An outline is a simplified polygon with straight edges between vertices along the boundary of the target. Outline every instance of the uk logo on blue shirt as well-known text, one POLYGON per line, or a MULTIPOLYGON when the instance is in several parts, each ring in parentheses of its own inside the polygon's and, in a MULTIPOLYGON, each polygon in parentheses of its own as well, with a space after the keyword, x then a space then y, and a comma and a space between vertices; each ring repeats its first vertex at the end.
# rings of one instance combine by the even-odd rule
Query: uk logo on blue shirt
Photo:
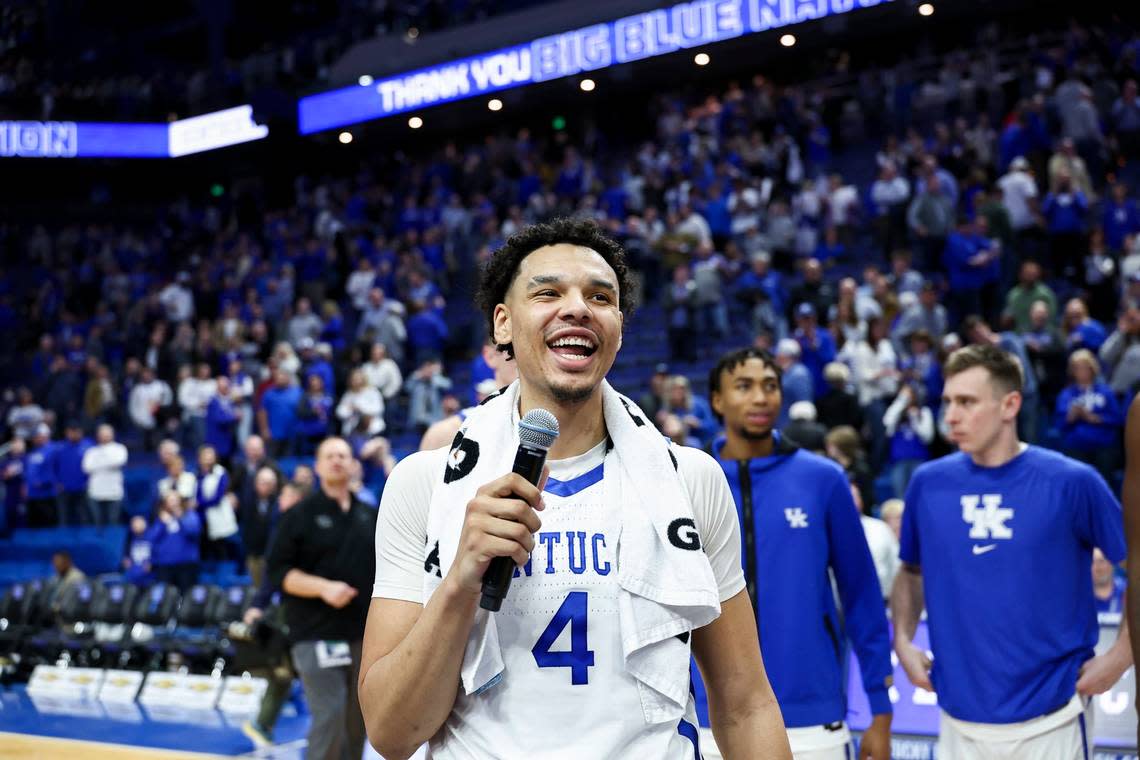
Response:
POLYGON ((1013 519, 1014 509, 1002 506, 1002 496, 998 494, 985 494, 983 495, 964 495, 960 498, 963 520, 971 526, 969 537, 976 540, 991 539, 1012 539, 1014 530, 1006 525, 1007 521, 1013 519))
POLYGON ((784 513, 785 517, 789 524, 789 528, 805 528, 809 527, 808 522, 808 514, 801 508, 797 507, 795 508, 785 508, 784 513))

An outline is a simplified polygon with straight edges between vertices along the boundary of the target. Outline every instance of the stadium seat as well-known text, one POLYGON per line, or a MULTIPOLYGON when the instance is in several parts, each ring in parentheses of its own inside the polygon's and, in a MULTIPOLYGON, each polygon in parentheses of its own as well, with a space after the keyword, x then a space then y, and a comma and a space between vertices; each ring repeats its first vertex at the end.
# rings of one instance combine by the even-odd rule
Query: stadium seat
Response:
POLYGON ((129 648, 123 645, 128 640, 130 625, 133 621, 135 604, 141 589, 132 584, 119 582, 105 583, 106 593, 92 605, 91 616, 94 629, 93 640, 86 654, 86 659, 91 665, 115 668, 124 667, 129 659, 129 648))

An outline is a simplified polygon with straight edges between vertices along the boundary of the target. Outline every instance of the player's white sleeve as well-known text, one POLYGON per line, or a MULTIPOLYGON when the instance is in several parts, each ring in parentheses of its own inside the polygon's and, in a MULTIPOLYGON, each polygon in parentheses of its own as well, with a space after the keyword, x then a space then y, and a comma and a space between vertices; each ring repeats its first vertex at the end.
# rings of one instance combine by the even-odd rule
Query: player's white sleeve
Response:
POLYGON ((437 483, 441 482, 448 450, 442 448, 412 454, 399 462, 387 479, 379 508, 375 537, 376 555, 376 576, 372 596, 422 603, 424 566, 428 511, 433 490, 437 483))
POLYGON ((746 587, 740 558, 741 543, 737 513, 730 489, 720 465, 704 451, 692 447, 674 446, 673 450, 678 459, 679 473, 693 506, 694 516, 705 552, 709 559, 717 584, 720 601, 727 601, 746 587))

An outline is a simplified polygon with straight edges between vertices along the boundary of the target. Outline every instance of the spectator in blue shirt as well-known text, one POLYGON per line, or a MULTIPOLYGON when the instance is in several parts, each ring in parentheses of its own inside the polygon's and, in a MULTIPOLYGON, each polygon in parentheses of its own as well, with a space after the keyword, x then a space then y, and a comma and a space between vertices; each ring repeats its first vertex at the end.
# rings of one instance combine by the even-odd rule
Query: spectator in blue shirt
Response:
POLYGON ((663 309, 666 316, 671 360, 692 362, 696 360, 695 324, 696 318, 696 283, 692 281, 688 266, 680 264, 674 268, 672 281, 665 289, 663 300, 663 309))
POLYGON ((200 560, 199 540, 202 527, 201 519, 196 509, 188 506, 186 501, 178 494, 177 490, 171 489, 160 498, 155 519, 144 535, 151 547, 151 563, 156 580, 173 585, 184 591, 197 582, 200 560))
POLYGON ((824 231, 824 237, 817 246, 813 255, 826 269, 847 258, 847 249, 839 239, 838 230, 833 226, 828 225, 824 231))
POLYGON ((1078 349, 1084 348, 1096 354, 1107 339, 1107 331, 1101 323, 1089 316, 1088 308, 1080 298, 1072 298, 1066 304, 1061 325, 1061 332, 1066 337, 1067 349, 1070 353, 1078 349))
POLYGON ((1029 154, 1033 147, 1028 130, 1025 123, 1025 118, 1020 105, 1015 108, 1013 116, 1008 124, 1001 133, 998 146, 999 158, 999 171, 1004 173, 1015 158, 1029 154))
POLYGON ((824 367, 835 359, 837 351, 834 339, 829 331, 818 327, 816 308, 811 303, 803 302, 796 309, 797 328, 793 334, 801 349, 801 360, 812 376, 814 397, 822 396, 827 387, 823 374, 824 367))
POLYGON ((297 417, 297 430, 301 453, 307 455, 315 452, 317 445, 328 435, 333 414, 334 398, 327 392, 321 375, 314 373, 307 376, 306 392, 298 404, 297 417))
POLYGON ((297 411, 302 395, 301 390, 294 382, 291 374, 283 369, 276 369, 274 377, 274 385, 263 393, 258 414, 258 421, 262 438, 267 440, 271 458, 278 459, 289 455, 293 452, 297 421, 297 411))
POLYGON ((331 395, 335 395, 335 374, 331 363, 332 355, 332 350, 328 343, 322 343, 304 342, 302 348, 301 357, 303 362, 301 376, 306 387, 308 386, 308 379, 314 375, 320 376, 325 390, 331 395))
POLYGON ((442 356, 449 336, 449 330, 439 310, 432 308, 425 302, 411 302, 410 315, 406 324, 408 344, 412 361, 421 364, 428 356, 442 356))
POLYGON ((335 301, 328 300, 322 308, 323 326, 317 339, 322 343, 328 344, 333 351, 342 351, 346 345, 346 337, 344 320, 339 307, 335 301))
POLYGON ((1066 173, 1057 175, 1057 190, 1047 195, 1042 206, 1042 214, 1045 220, 1050 242, 1050 254, 1052 267, 1056 273, 1068 275, 1075 273, 1083 261, 1086 229, 1086 217, 1090 204, 1084 193, 1073 188, 1072 177, 1066 173))
POLYGON ((1123 253, 1126 236, 1140 232, 1140 209, 1135 200, 1127 197, 1127 186, 1122 182, 1117 182, 1112 186, 1111 195, 1103 202, 1102 226, 1107 247, 1115 254, 1123 253))
POLYGON ((65 439, 57 443, 53 460, 55 475, 59 485, 58 505, 60 526, 79 525, 83 523, 86 510, 87 492, 87 475, 82 468, 83 456, 92 445, 92 441, 84 436, 82 428, 79 423, 74 421, 67 424, 65 430, 65 439))
POLYGON ((717 248, 721 250, 731 235, 732 220, 727 203, 727 196, 723 191, 723 186, 718 182, 713 182, 708 188, 708 199, 696 210, 704 217, 708 224, 717 248))
POLYGON ((228 466, 236 445, 235 432, 241 418, 241 413, 233 398, 233 390, 230 379, 224 375, 217 377, 215 395, 207 405, 205 443, 214 449, 219 460, 228 466))
POLYGON ((786 336, 788 329, 786 317, 786 297, 781 275, 771 269, 771 256, 767 251, 761 250, 753 254, 750 259, 751 267, 737 278, 735 285, 736 298, 748 305, 751 311, 753 332, 757 333, 764 330, 773 334, 778 340, 786 336))
POLYGON ((781 428, 788 423, 788 411, 792 404, 801 401, 812 401, 814 397, 814 383, 811 373, 800 360, 802 353, 801 345, 795 339, 787 338, 777 342, 774 359, 781 372, 782 404, 776 426, 781 428))
POLYGON ((57 480, 54 461, 56 446, 51 440, 51 429, 45 422, 36 427, 31 448, 25 459, 24 471, 27 499, 27 527, 54 527, 57 523, 57 480))
POLYGON ((1092 465, 1111 485, 1118 458, 1123 414, 1120 404, 1114 392, 1101 378, 1099 365, 1094 354, 1090 350, 1082 349, 1073 353, 1069 360, 1069 372, 1073 382, 1061 392, 1056 403, 1057 427, 1061 430, 1063 448, 1066 455, 1092 465))
POLYGON ((918 329, 911 333, 906 340, 910 353, 904 356, 899 365, 902 381, 918 383, 925 391, 926 403, 931 406, 933 412, 937 412, 940 402, 943 385, 942 371, 935 348, 934 337, 925 329, 918 329))
POLYGON ((998 314, 1000 295, 999 291, 1001 250, 999 242, 988 237, 985 219, 979 216, 972 220, 963 220, 955 231, 948 235, 942 259, 949 278, 950 291, 955 317, 959 320, 968 314, 983 314, 987 320, 994 320, 998 314))
POLYGON ((152 546, 147 525, 146 518, 141 515, 137 515, 130 520, 130 534, 126 553, 122 561, 122 565, 126 579, 133 584, 141 586, 149 585, 153 579, 152 572, 152 546))
POLYGON ((891 481, 896 497, 902 498, 915 469, 930 458, 929 444, 934 440, 935 426, 932 412, 924 403, 922 385, 915 383, 903 384, 897 397, 884 414, 883 423, 885 431, 890 440, 889 461, 891 468, 891 481))

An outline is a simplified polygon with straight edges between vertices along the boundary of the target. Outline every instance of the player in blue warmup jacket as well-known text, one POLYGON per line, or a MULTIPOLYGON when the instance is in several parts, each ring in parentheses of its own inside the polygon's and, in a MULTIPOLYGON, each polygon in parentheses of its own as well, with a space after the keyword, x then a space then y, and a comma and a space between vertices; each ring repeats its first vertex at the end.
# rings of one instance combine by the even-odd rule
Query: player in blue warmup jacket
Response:
POLYGON ((903 565, 892 594, 896 653, 914 685, 936 691, 942 712, 938 757, 1067 760, 1091 757, 1092 739, 1087 723, 1090 697, 1109 689, 1132 663, 1126 624, 1109 652, 1094 657, 1098 628, 1089 569, 1094 546, 1115 564, 1125 557, 1121 507, 1100 476, 1087 465, 1018 440, 1016 422, 1021 403, 1022 367, 1014 356, 991 345, 978 344, 954 352, 945 365, 944 415, 958 453, 924 464, 916 472, 906 493, 900 552, 903 565), (925 602, 933 661, 911 642, 925 602))
POLYGON ((874 719, 861 744, 859 758, 889 759, 892 709, 888 694, 892 672, 889 629, 876 572, 844 471, 831 460, 794 447, 775 428, 782 402, 780 369, 767 351, 749 348, 726 353, 711 373, 709 387, 713 409, 724 422, 725 436, 716 440, 712 451, 726 474, 742 525, 743 561, 748 591, 756 614, 765 666, 785 720, 794 757, 798 760, 850 759, 851 738, 844 721, 847 712, 845 666, 848 638, 855 646, 874 719), (842 620, 836 607, 828 570, 833 572, 843 609, 842 620))

